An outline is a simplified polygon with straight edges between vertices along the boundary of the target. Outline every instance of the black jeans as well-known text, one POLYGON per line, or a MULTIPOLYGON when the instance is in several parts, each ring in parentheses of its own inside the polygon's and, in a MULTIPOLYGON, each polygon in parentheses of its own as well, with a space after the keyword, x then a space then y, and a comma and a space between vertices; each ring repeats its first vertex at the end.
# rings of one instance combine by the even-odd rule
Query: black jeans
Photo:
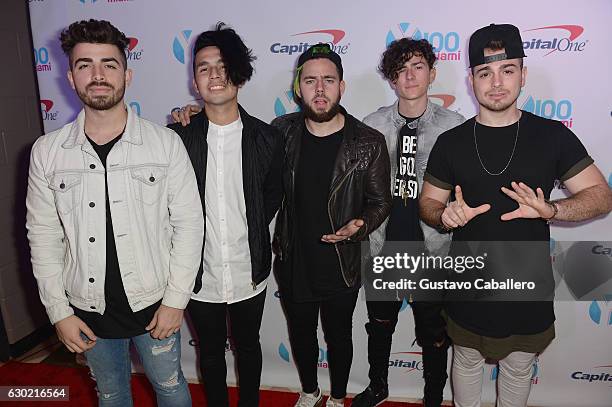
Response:
POLYGON ((229 407, 226 380, 226 363, 225 356, 228 333, 227 326, 229 321, 230 333, 236 356, 239 385, 239 407, 255 407, 259 405, 259 392, 262 364, 262 354, 259 335, 266 295, 265 291, 252 298, 232 304, 222 303, 213 303, 191 300, 188 306, 188 311, 198 336, 200 349, 199 364, 207 399, 207 405, 214 407, 229 407))
POLYGON ((303 392, 314 393, 318 387, 317 374, 317 365, 320 353, 317 337, 317 329, 320 309, 321 320, 327 347, 327 360, 331 383, 331 396, 340 399, 346 397, 346 391, 353 355, 352 328, 352 319, 358 295, 358 291, 338 295, 326 300, 314 302, 295 302, 290 299, 284 298, 281 291, 281 299, 286 314, 292 353, 301 382, 303 392))
MULTIPOLYGON (((445 322, 441 315, 442 304, 433 302, 413 302, 411 305, 415 322, 415 330, 417 343, 422 347, 423 375, 425 381, 424 396, 424 407, 439 407, 443 399, 443 391, 447 378, 447 350, 449 345, 445 330, 445 322), (433 344, 445 341, 440 347, 433 344)), ((365 324, 368 335, 368 349, 369 375, 372 387, 387 386, 389 360, 393 334, 397 323, 399 311, 402 305, 402 301, 367 301, 368 316, 369 322, 365 324)))

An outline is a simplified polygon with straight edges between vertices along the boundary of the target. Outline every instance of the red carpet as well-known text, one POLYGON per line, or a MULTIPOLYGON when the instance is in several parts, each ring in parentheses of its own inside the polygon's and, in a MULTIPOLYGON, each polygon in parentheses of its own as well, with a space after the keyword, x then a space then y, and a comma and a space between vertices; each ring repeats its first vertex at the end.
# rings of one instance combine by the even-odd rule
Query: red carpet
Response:
MULTIPOLYGON (((15 362, 10 362, 0 368, 0 386, 14 385, 51 386, 68 385, 70 392, 70 402, 52 402, 48 401, 42 402, 0 402, 1 406, 13 406, 17 407, 34 406, 48 407, 57 406, 74 406, 85 407, 98 405, 93 381, 88 377, 88 370, 84 368, 71 368, 42 363, 30 364, 15 362)), ((141 375, 132 375, 132 388, 135 407, 152 407, 156 405, 154 393, 145 376, 141 375)), ((260 406, 265 407, 292 407, 297 399, 297 394, 284 392, 262 390, 260 406)), ((189 384, 194 406, 206 406, 202 386, 195 384, 189 384)), ((419 407, 421 404, 416 404, 393 402, 386 402, 380 407, 419 407)), ((237 406, 237 391, 233 386, 230 390, 230 406, 237 406)))

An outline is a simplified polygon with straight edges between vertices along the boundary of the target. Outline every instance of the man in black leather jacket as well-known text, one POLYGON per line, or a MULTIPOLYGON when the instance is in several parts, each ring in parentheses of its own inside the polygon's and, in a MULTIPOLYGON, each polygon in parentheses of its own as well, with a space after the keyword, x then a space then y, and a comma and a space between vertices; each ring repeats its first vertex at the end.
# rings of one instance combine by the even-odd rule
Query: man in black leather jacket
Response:
POLYGON ((360 284, 360 266, 369 253, 369 249, 362 253, 360 243, 386 219, 390 209, 390 162, 384 138, 379 132, 365 125, 350 115, 339 104, 345 85, 340 57, 326 44, 316 44, 299 57, 294 88, 303 111, 276 118, 271 124, 280 129, 284 138, 285 156, 283 171, 284 200, 277 220, 275 237, 279 252, 278 279, 282 303, 287 317, 292 351, 302 383, 302 391, 296 405, 302 407, 321 406, 322 397, 317 381, 317 364, 319 356, 317 337, 319 309, 328 349, 327 353, 331 382, 331 395, 325 406, 343 406, 352 358, 352 317, 360 284))

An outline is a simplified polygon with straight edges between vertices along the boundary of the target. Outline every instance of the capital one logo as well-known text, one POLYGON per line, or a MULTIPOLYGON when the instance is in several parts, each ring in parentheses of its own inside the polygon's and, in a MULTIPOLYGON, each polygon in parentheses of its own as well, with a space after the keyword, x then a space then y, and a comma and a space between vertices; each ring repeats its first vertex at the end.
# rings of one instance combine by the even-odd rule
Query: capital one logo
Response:
POLYGON ((127 60, 132 61, 138 61, 142 59, 142 56, 143 52, 142 48, 138 50, 135 50, 136 46, 139 42, 138 38, 132 37, 128 37, 129 42, 127 52, 127 60))
POLYGON ((299 105, 295 102, 293 90, 288 90, 280 96, 275 99, 274 106, 274 111, 276 118, 285 114, 301 111, 299 105))
POLYGON ((94 3, 98 1, 96 0, 79 0, 82 4, 91 3, 93 4, 94 3))
POLYGON ((593 300, 589 306, 588 313, 591 321, 598 325, 605 326, 612 326, 612 294, 604 296, 604 301, 599 301, 593 300))
POLYGON ((434 103, 438 104, 445 108, 447 108, 451 106, 454 102, 456 100, 455 96, 446 94, 431 94, 430 96, 429 94, 429 99, 434 103))
POLYGON ((389 359, 388 366, 389 368, 400 369, 405 369, 403 373, 410 373, 423 370, 423 366, 421 358, 422 356, 422 352, 416 351, 405 351, 403 352, 399 352, 391 353, 391 358, 389 359))
POLYGON ((584 31, 584 27, 577 25, 552 25, 524 30, 523 33, 530 33, 528 34, 523 34, 523 48, 527 51, 532 51, 537 52, 541 50, 545 54, 542 56, 547 56, 556 52, 583 52, 589 40, 582 40, 582 35, 584 31))
MULTIPOLYGON (((327 350, 323 349, 324 348, 319 348, 319 355, 317 365, 322 368, 328 368, 328 357, 327 350)), ((285 344, 281 342, 278 349, 279 355, 281 359, 288 363, 291 363, 291 356, 289 351, 285 344)))
MULTIPOLYGON (((539 362, 538 358, 536 358, 532 366, 533 370, 532 369, 531 382, 534 385, 539 383, 539 374, 540 370, 539 366, 539 362)), ((490 378, 491 381, 495 381, 498 377, 499 371, 499 369, 497 365, 492 368, 490 378)))
POLYGON ((612 187, 612 172, 611 172, 608 178, 608 183, 611 189, 612 187))
POLYGON ((341 43, 346 34, 345 31, 338 29, 322 29, 318 30, 314 30, 293 34, 290 37, 299 37, 298 42, 294 41, 276 42, 270 46, 270 51, 274 54, 286 54, 291 55, 295 53, 302 53, 312 46, 318 43, 327 43, 337 53, 342 55, 347 53, 350 43, 345 44, 341 43))
POLYGON ((185 59, 189 46, 188 42, 190 37, 192 33, 192 30, 184 30, 174 37, 172 48, 175 59, 185 65, 185 59))
POLYGON ((561 121, 566 127, 571 128, 573 127, 573 103, 568 99, 562 99, 558 100, 550 99, 544 99, 534 98, 530 94, 522 104, 521 109, 542 117, 561 121))
POLYGON ((415 26, 408 22, 400 22, 388 31, 385 43, 387 47, 391 42, 407 37, 417 40, 424 39, 430 43, 437 58, 442 61, 448 60, 453 61, 461 60, 461 52, 460 48, 461 40, 459 34, 453 31, 444 32, 429 30, 423 30, 415 26))
POLYGON ((42 116, 43 120, 48 121, 53 121, 57 120, 58 115, 58 111, 57 110, 53 111, 52 109, 55 103, 51 100, 46 99, 42 99, 40 100, 42 116))

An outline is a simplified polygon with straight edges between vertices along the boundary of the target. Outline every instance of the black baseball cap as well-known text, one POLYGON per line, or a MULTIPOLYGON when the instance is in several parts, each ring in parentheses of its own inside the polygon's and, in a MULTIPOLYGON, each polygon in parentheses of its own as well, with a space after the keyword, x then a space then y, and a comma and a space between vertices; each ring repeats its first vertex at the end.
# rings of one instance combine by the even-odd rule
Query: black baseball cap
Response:
POLYGON ((333 62, 336 66, 339 72, 340 79, 343 80, 343 70, 342 65, 341 58, 332 48, 328 43, 319 43, 312 46, 305 51, 300 56, 298 60, 297 69, 300 70, 305 63, 310 60, 320 58, 324 58, 328 59, 333 62))
POLYGON ((522 39, 518 28, 511 24, 491 24, 475 31, 470 38, 469 45, 469 54, 470 68, 483 64, 506 59, 522 58, 526 56, 524 52, 522 39), (505 52, 486 57, 484 55, 484 50, 489 42, 493 40, 503 42, 505 52))

